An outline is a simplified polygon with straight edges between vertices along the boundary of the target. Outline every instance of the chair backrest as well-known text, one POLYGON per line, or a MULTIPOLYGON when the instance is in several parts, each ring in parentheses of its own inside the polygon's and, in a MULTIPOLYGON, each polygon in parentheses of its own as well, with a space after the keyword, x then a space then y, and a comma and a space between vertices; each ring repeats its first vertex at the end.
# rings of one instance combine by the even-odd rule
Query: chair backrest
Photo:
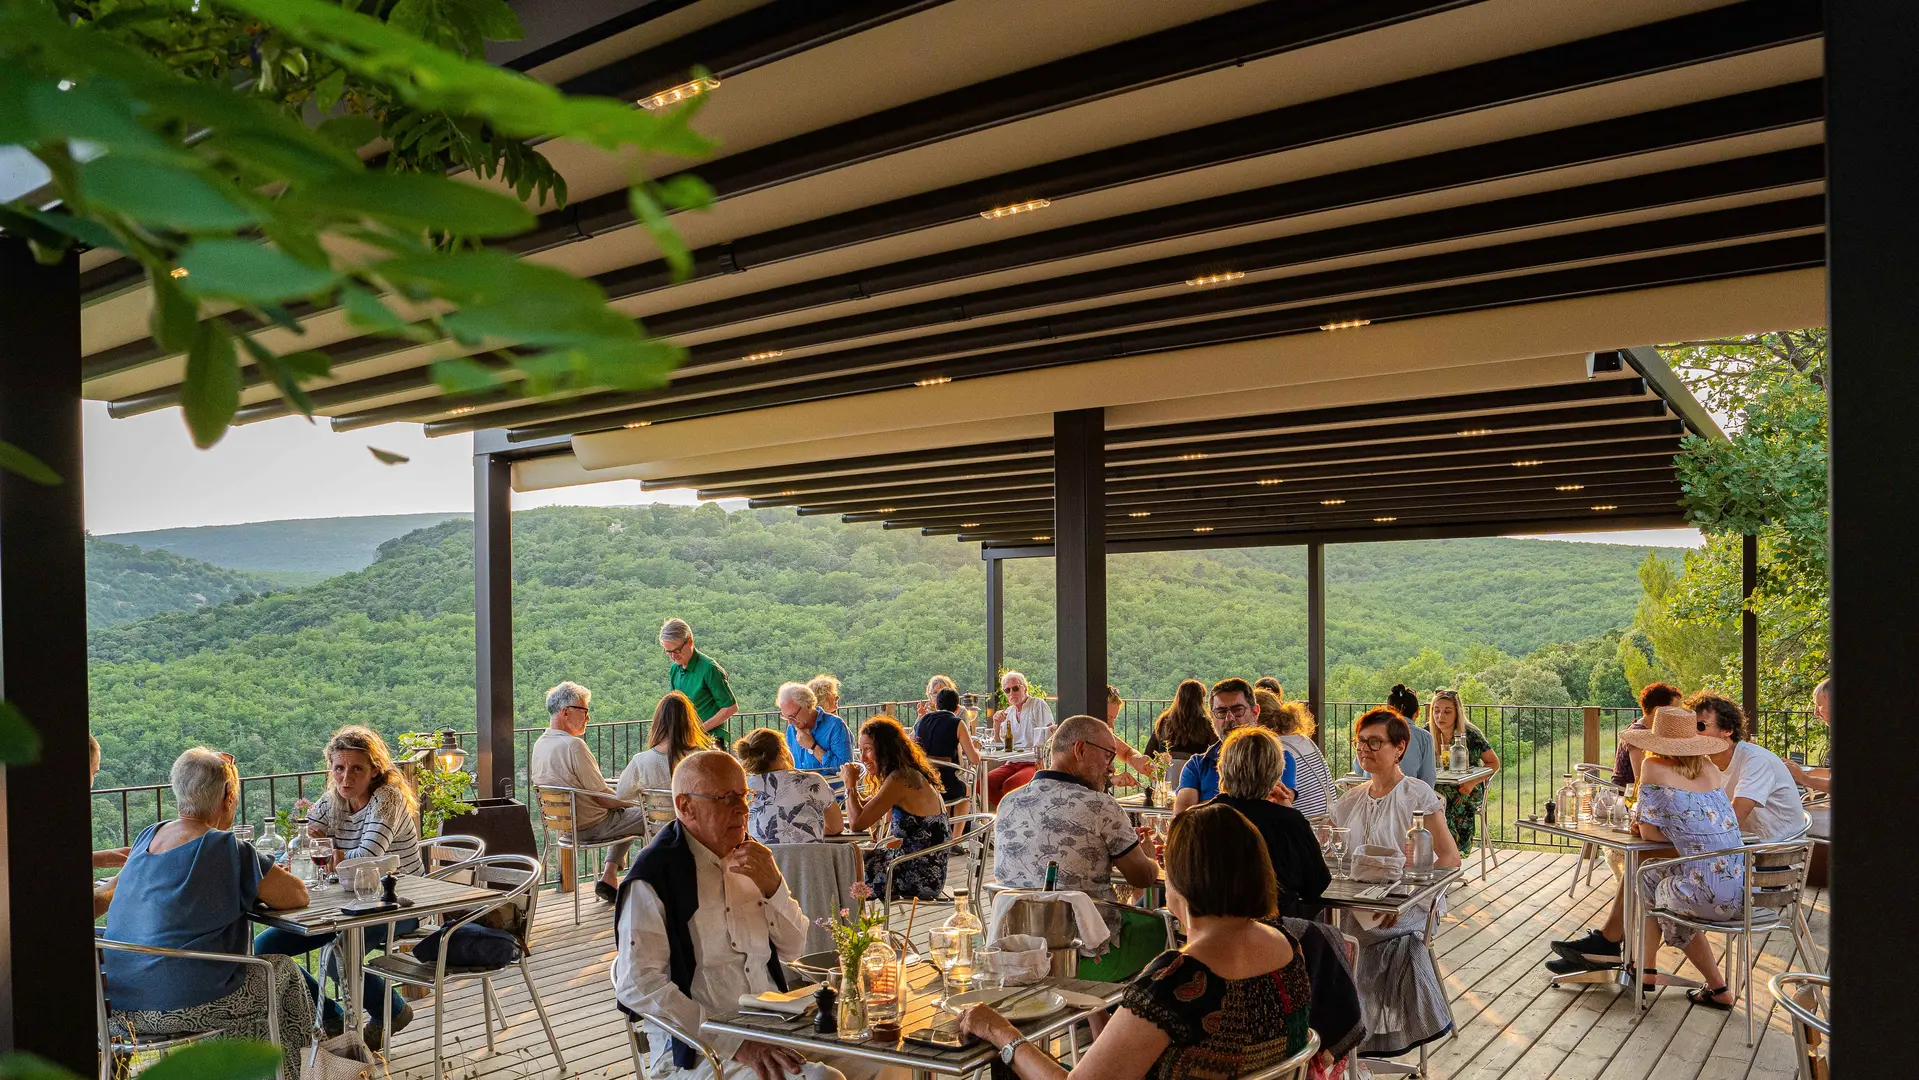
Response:
MULTIPOLYGON (((179 959, 231 962, 235 964, 270 968, 270 961, 257 957, 133 944, 106 939, 96 929, 95 950, 96 1023, 102 1050, 100 1075, 103 1080, 109 1080, 117 1074, 113 1066, 116 1046, 119 1053, 158 1052, 224 1034, 220 1029, 149 1038, 141 1037, 137 1031, 130 1031, 127 1038, 115 1038, 110 1023, 110 1006, 104 972, 105 952, 114 951, 179 959)), ((270 1041, 278 1046, 280 1038, 280 1003, 277 994, 268 994, 266 1016, 270 1041)))
POLYGON ((662 789, 642 789, 638 800, 644 809, 647 822, 647 835, 651 836, 666 824, 676 819, 676 813, 673 794, 670 788, 662 789))
POLYGON ((551 788, 542 786, 536 788, 543 823, 549 830, 570 834, 574 831, 575 811, 575 794, 571 788, 551 788))
POLYGON ((477 836, 458 834, 446 834, 422 839, 420 843, 420 852, 426 874, 460 863, 483 856, 487 853, 485 840, 477 836))
POLYGON ((1826 1055, 1818 1051, 1831 1035, 1830 1021, 1824 1014, 1826 1009, 1825 998, 1830 985, 1830 976, 1804 972, 1786 972, 1774 976, 1769 982, 1769 990, 1774 1000, 1790 1015, 1798 1051, 1797 1075, 1803 1080, 1826 1080, 1826 1055))
POLYGON ((449 935, 460 926, 478 920, 484 925, 512 932, 530 951, 530 931, 533 924, 544 869, 540 860, 528 855, 502 854, 475 858, 443 869, 429 876, 442 880, 465 880, 474 885, 496 891, 500 894, 495 900, 446 920, 449 935))
POLYGON ((1308 1076, 1311 1062, 1320 1049, 1320 1040, 1317 1033, 1308 1028, 1308 1036, 1304 1046, 1282 1061, 1266 1068, 1242 1076, 1239 1080, 1303 1080, 1308 1076))
POLYGON ((1756 846, 1751 858, 1749 872, 1752 904, 1754 908, 1784 910, 1800 902, 1814 842, 1802 837, 1796 840, 1756 846))

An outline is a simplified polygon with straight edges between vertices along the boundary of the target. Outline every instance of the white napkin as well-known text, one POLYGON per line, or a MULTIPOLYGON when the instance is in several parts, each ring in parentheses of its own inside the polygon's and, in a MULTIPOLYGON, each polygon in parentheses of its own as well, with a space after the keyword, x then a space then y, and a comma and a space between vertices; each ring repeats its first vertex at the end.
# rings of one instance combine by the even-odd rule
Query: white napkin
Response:
POLYGON ((741 994, 738 1002, 741 1009, 776 1012, 791 1016, 803 1015, 814 1003, 814 997, 821 984, 808 984, 786 992, 770 991, 760 994, 741 994))
POLYGON ((1047 902, 1063 902, 1072 906, 1076 921, 1081 955, 1097 956, 1109 935, 1105 921, 1091 897, 1082 891, 1068 890, 1049 892, 1010 890, 998 893, 995 897, 988 927, 988 941, 997 943, 1001 921, 1016 900, 1026 899, 1047 902))

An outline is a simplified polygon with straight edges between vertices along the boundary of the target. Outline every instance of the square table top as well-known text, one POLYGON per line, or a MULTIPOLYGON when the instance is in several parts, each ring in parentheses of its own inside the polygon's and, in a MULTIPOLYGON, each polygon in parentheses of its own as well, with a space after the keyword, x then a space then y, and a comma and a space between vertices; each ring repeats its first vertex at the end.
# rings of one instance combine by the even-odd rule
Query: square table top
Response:
POLYGON ((1137 792, 1116 799, 1127 813, 1137 815, 1170 817, 1174 815, 1173 807, 1162 804, 1147 806, 1143 804, 1143 793, 1137 792))
MULTIPOLYGON (((702 1024, 702 1032, 726 1033, 799 1050, 810 1056, 834 1055, 946 1075, 966 1075, 985 1068, 997 1058, 997 1049, 982 1041, 955 1048, 940 1048, 902 1041, 897 1044, 876 1043, 871 1040, 843 1041, 835 1035, 817 1033, 813 1028, 813 1012, 794 1019, 736 1012, 715 1015, 702 1024)), ((931 965, 916 965, 908 974, 908 1004, 901 1017, 901 1032, 955 1023, 958 1017, 938 1006, 939 977, 931 965)), ((1039 1039, 1059 1032, 1087 1013, 1069 1006, 1053 1014, 1017 1025, 1023 1034, 1039 1039)), ((1112 1004, 1120 998, 1125 984, 1069 979, 1049 979, 1048 986, 1090 995, 1112 1004)))
POLYGON ((1318 900, 1326 906, 1381 913, 1401 914, 1416 906, 1434 901, 1463 871, 1458 867, 1435 868, 1434 881, 1415 887, 1408 896, 1389 896, 1381 900, 1361 899, 1358 893, 1377 884, 1345 879, 1336 879, 1330 882, 1318 900))
POLYGON ((502 894, 501 890, 408 874, 399 876, 396 891, 399 896, 415 901, 410 907, 355 916, 343 915, 341 908, 358 903, 352 886, 335 886, 309 889, 310 903, 304 908, 277 911, 257 910, 250 913, 250 918, 264 924, 307 935, 335 932, 345 929, 385 924, 397 920, 479 906, 499 900, 502 894))
POLYGON ((1634 833, 1620 832, 1606 825, 1589 822, 1579 823, 1558 822, 1548 823, 1541 819, 1523 818, 1513 822, 1516 826, 1599 846, 1624 851, 1632 850, 1643 851, 1672 848, 1671 842, 1663 840, 1647 840, 1634 833))
MULTIPOLYGON (((1456 787, 1461 784, 1489 779, 1496 772, 1491 767, 1476 766, 1462 771, 1454 771, 1447 769, 1436 770, 1434 787, 1456 787)), ((1365 774, 1354 772, 1338 777, 1334 784, 1340 787, 1355 786, 1367 782, 1369 778, 1365 774)))

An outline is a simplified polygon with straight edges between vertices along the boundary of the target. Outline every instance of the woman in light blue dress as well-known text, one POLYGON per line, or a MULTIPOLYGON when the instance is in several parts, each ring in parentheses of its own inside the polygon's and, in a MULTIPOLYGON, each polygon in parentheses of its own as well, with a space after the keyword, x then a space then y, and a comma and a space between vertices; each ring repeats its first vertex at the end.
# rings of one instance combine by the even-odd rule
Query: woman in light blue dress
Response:
MULTIPOLYGON (((1668 706, 1656 710, 1651 730, 1621 732, 1620 740, 1648 752, 1638 777, 1638 831, 1644 839, 1668 841, 1680 857, 1737 848, 1742 844, 1736 813, 1721 786, 1724 779, 1708 757, 1725 749, 1725 739, 1700 734, 1696 716, 1689 710, 1668 706)), ((1711 921, 1737 920, 1743 904, 1744 855, 1730 854, 1678 864, 1643 876, 1637 885, 1645 911, 1663 910, 1711 921)), ((1731 1007, 1732 998, 1705 934, 1649 914, 1643 927, 1641 969, 1643 976, 1656 976, 1656 955, 1661 943, 1682 948, 1704 979, 1707 988, 1687 992, 1691 1002, 1723 1010, 1731 1007)))

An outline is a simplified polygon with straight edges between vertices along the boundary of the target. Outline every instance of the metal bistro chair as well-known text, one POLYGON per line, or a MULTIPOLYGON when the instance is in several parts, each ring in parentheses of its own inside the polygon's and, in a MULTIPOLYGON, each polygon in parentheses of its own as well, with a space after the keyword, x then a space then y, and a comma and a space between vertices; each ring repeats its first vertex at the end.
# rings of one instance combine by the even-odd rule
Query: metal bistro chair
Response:
MULTIPOLYGON (((476 886, 500 889, 497 898, 447 921, 436 959, 430 963, 402 953, 386 953, 365 965, 392 982, 432 988, 434 1000, 434 1079, 442 1080, 444 1074, 443 1031, 449 984, 478 980, 482 985, 483 1013, 488 1053, 495 1051, 495 1015, 503 1016, 491 980, 507 968, 447 968, 451 941, 458 929, 511 904, 519 913, 513 918, 511 931, 521 944, 522 954, 516 965, 542 1025, 559 1070, 565 1071, 565 1058, 532 977, 526 956, 531 952, 530 936, 545 868, 540 861, 526 855, 494 855, 457 864, 430 875, 439 879, 468 874, 476 886)), ((382 995, 383 1031, 391 1031, 391 995, 382 995)))
POLYGON ((557 849, 561 857, 562 887, 565 887, 565 865, 570 856, 573 865, 572 886, 575 926, 581 923, 581 880, 585 868, 582 856, 585 851, 609 848, 622 843, 645 842, 646 836, 640 835, 593 841, 581 840, 576 829, 578 800, 582 797, 609 797, 608 792, 557 786, 540 785, 535 788, 539 801, 543 834, 542 876, 544 873, 544 855, 556 850, 555 835, 558 839, 557 849))
MULTIPOLYGON (((696 1034, 688 1031, 670 1020, 656 1016, 645 1016, 644 1021, 658 1027, 671 1038, 677 1039, 701 1053, 706 1059, 715 1080, 725 1076, 725 1063, 720 1060, 716 1051, 696 1034)), ((633 1064, 633 1077, 642 1078, 649 1076, 643 1061, 646 1048, 646 1037, 641 1026, 641 1021, 628 1016, 624 1017, 633 1064)))
POLYGON ((1320 1037, 1316 1031, 1309 1029, 1305 1046, 1280 1062, 1261 1070, 1241 1076, 1240 1080, 1304 1080, 1309 1076, 1311 1064, 1321 1047, 1320 1037))
POLYGON ((927 761, 938 769, 952 769, 959 778, 964 788, 969 794, 963 798, 943 801, 943 806, 949 813, 957 806, 974 801, 973 793, 979 780, 979 772, 975 767, 953 760, 929 757, 927 761))
MULTIPOLYGON (((884 890, 880 895, 883 905, 885 931, 891 933, 891 917, 895 903, 911 903, 910 900, 892 900, 895 870, 903 863, 936 855, 945 858, 945 853, 962 845, 973 844, 966 852, 967 862, 968 896, 980 898, 984 874, 984 853, 983 834, 989 834, 996 815, 988 811, 954 818, 948 820, 950 839, 910 854, 897 856, 888 863, 884 880, 884 890), (976 822, 975 827, 961 832, 959 827, 976 822)), ((910 938, 913 920, 909 917, 906 935, 910 938)))
POLYGON ((476 836, 457 834, 447 834, 421 839, 419 847, 425 873, 431 874, 459 863, 482 857, 486 854, 487 847, 484 839, 476 836))
POLYGON ((1830 1039, 1831 1027, 1827 1017, 1825 999, 1831 981, 1828 975, 1803 972, 1786 972, 1775 976, 1768 982, 1772 998, 1788 1013, 1792 1023, 1798 1052, 1797 1076, 1802 1080, 1826 1080, 1823 1055, 1815 1053, 1818 1046, 1830 1039), (1812 1006, 1802 1003, 1795 990, 1809 991, 1812 1006))
MULTIPOLYGON (((1640 887, 1656 872, 1683 864, 1740 855, 1745 897, 1738 920, 1715 921, 1655 907, 1646 914, 1666 918, 1679 925, 1704 932, 1728 935, 1728 953, 1731 937, 1738 936, 1740 948, 1737 993, 1745 996, 1748 1025, 1747 1047, 1754 1045, 1753 1005, 1750 984, 1753 959, 1752 937, 1785 928, 1792 933, 1801 955, 1817 959, 1801 901, 1813 841, 1806 838, 1751 845, 1653 861, 1639 868, 1640 887)), ((1643 990, 1635 986, 1636 1006, 1643 990)))
MULTIPOLYGON (((96 936, 95 995, 96 1024, 102 1047, 98 1080, 113 1080, 118 1073, 117 1062, 144 1053, 157 1053, 207 1040, 227 1037, 227 1031, 219 1028, 155 1038, 143 1038, 132 1030, 124 1037, 115 1035, 110 1024, 110 1006, 103 969, 105 951, 114 951, 188 960, 207 960, 265 967, 271 976, 272 964, 264 958, 243 955, 174 949, 125 943, 96 936)), ((276 986, 270 976, 267 1009, 267 1022, 270 1038, 276 1047, 280 1045, 280 1010, 276 986)))

